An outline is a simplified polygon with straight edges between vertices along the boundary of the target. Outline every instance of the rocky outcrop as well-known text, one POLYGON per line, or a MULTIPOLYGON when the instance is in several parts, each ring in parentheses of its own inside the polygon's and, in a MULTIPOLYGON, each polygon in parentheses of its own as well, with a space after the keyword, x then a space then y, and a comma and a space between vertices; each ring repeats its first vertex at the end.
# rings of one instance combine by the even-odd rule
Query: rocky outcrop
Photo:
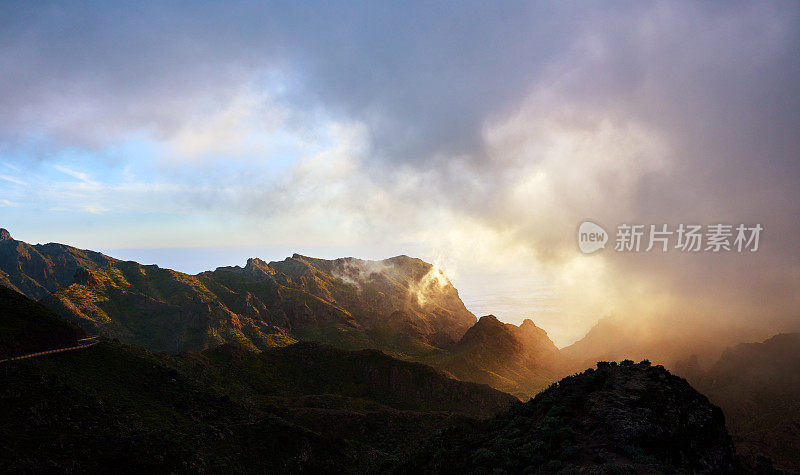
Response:
POLYGON ((101 284, 100 280, 97 277, 93 272, 87 269, 83 268, 77 268, 74 279, 74 283, 88 287, 99 287, 101 284))
POLYGON ((647 361, 637 364, 628 361, 621 363, 598 363, 597 368, 563 379, 527 403, 518 405, 471 431, 450 431, 434 437, 415 455, 395 469, 401 473, 488 473, 499 470, 509 473, 529 473, 551 471, 590 473, 650 473, 665 472, 710 473, 734 473, 748 470, 737 456, 721 410, 696 391, 684 380, 671 374, 662 367, 652 367, 647 361))

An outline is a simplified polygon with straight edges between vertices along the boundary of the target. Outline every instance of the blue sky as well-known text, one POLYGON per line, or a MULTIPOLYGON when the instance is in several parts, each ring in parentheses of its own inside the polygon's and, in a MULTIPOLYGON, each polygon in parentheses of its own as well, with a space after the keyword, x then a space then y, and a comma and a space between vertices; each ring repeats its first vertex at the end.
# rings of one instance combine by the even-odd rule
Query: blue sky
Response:
POLYGON ((600 317, 608 315, 715 322, 722 314, 731 323, 779 328, 796 323, 800 261, 797 255, 800 97, 800 6, 794 1, 759 2, 434 2, 3 2, 0 6, 0 225, 28 242, 58 241, 191 272, 243 262, 247 255, 275 259, 297 252, 324 257, 346 255, 376 259, 405 252, 441 265, 477 313, 495 310, 507 322, 532 316, 562 345, 580 336, 600 317), (761 222, 766 228, 762 250, 755 256, 679 256, 580 255, 573 240, 577 224, 588 217, 602 223, 761 222))

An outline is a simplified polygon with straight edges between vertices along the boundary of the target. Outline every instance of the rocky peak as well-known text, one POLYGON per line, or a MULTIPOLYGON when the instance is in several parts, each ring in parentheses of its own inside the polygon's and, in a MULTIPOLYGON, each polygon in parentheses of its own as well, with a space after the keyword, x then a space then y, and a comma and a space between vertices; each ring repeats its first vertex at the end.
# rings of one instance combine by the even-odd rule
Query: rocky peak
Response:
POLYGON ((480 317, 476 325, 485 325, 483 326, 493 325, 502 326, 504 324, 498 320, 496 316, 491 314, 480 317))
POLYGON ((264 266, 266 263, 260 259, 258 258, 248 258, 245 268, 246 269, 252 270, 252 269, 264 266))
POLYGON ((496 316, 492 315, 487 315, 480 317, 473 327, 469 329, 464 336, 465 338, 471 333, 474 335, 497 336, 508 333, 508 329, 506 324, 498 320, 496 316))
POLYGON ((487 315, 481 317, 478 321, 464 336, 465 339, 489 339, 504 338, 510 340, 515 340, 527 350, 535 349, 536 354, 542 350, 558 352, 558 350, 549 338, 544 330, 538 327, 529 319, 525 319, 519 327, 499 321, 495 315, 487 315))
POLYGON ((519 327, 519 331, 518 333, 527 337, 540 339, 542 337, 550 339, 547 336, 546 331, 542 329, 535 325, 531 319, 526 318, 519 327))
POLYGON ((515 326, 502 323, 493 315, 487 315, 481 317, 476 324, 468 329, 457 345, 464 346, 480 345, 486 347, 490 347, 505 351, 517 351, 521 349, 521 343, 509 328, 515 326))
POLYGON ((525 319, 516 332, 518 337, 522 342, 526 349, 538 355, 542 355, 545 353, 557 353, 558 349, 548 336, 545 330, 535 325, 531 319, 525 319))
POLYGON ((12 240, 12 238, 9 231, 8 230, 4 228, 0 228, 0 241, 12 240))
POLYGON ((281 261, 270 262, 269 265, 273 267, 280 272, 281 272, 294 276, 300 273, 307 272, 311 267, 309 261, 314 259, 295 253, 290 257, 288 257, 281 261))
POLYGON ((269 264, 258 258, 249 258, 243 270, 253 273, 272 275, 276 272, 269 266, 269 264))
POLYGON ((491 370, 492 376, 487 376, 486 383, 499 384, 505 390, 522 397, 526 397, 540 389, 548 375, 556 373, 563 363, 559 351, 548 337, 545 331, 535 326, 531 320, 526 320, 519 326, 499 321, 494 315, 485 315, 467 331, 455 346, 455 351, 470 355, 469 357, 481 361, 494 360, 494 365, 491 370), (525 374, 526 386, 505 386, 493 380, 495 372, 507 378, 521 377, 518 375, 525 374))

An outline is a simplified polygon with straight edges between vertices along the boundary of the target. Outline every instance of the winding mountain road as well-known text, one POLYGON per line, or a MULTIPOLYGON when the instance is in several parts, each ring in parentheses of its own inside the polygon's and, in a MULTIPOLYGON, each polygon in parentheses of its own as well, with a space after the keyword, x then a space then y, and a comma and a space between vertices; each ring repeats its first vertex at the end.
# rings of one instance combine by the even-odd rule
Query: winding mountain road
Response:
POLYGON ((8 362, 42 356, 64 352, 84 349, 93 346, 98 343, 97 336, 86 337, 88 338, 79 339, 78 342, 83 344, 76 346, 63 348, 44 351, 3 359, 0 359, 0 363, 8 362))

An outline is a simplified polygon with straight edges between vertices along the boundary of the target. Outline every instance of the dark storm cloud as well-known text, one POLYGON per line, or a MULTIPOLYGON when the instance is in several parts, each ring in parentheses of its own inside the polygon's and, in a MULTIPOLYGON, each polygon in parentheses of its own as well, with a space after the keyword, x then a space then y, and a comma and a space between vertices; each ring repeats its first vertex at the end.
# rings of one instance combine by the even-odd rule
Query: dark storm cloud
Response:
POLYGON ((4 4, 2 15, 0 101, 4 107, 2 134, 8 139, 28 135, 32 129, 69 140, 92 142, 142 127, 168 134, 191 114, 226 101, 235 86, 252 86, 260 73, 281 68, 292 76, 283 98, 297 107, 323 107, 367 122, 385 154, 409 160, 421 160, 434 153, 475 153, 477 131, 488 114, 509 108, 535 83, 537 74, 566 49, 587 18, 543 4, 466 2, 420 3, 347 2, 342 4, 289 2, 179 3, 88 3, 4 4))

